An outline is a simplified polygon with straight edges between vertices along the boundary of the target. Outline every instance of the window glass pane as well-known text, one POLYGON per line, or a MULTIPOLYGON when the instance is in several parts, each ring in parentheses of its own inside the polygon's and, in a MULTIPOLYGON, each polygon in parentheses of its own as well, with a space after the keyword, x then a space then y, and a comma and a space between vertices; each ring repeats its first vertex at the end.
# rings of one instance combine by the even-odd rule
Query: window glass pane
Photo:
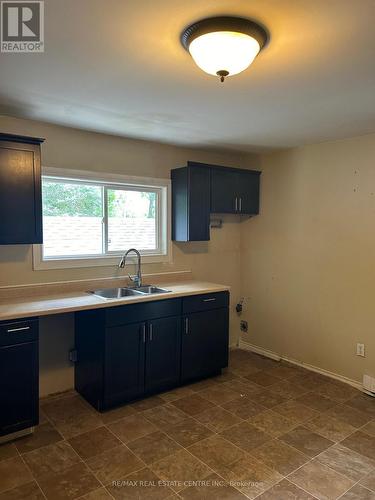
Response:
POLYGON ((43 178, 43 253, 44 257, 90 255, 102 253, 102 218, 103 214, 102 201, 102 187, 66 181, 60 182, 43 178))
POLYGON ((108 249, 110 252, 117 251, 123 251, 133 247, 142 250, 155 250, 157 247, 157 221, 156 217, 157 197, 157 193, 148 191, 140 191, 117 189, 107 189, 108 215, 108 249))

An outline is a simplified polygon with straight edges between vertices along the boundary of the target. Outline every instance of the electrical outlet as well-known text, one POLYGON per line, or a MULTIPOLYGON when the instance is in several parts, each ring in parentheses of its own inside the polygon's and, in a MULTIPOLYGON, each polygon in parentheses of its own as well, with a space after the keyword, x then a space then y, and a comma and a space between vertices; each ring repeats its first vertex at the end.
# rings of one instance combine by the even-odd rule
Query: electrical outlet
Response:
POLYGON ((244 320, 243 319, 240 323, 240 328, 242 332, 248 332, 248 322, 244 320))
POLYGON ((365 344, 359 343, 357 343, 357 347, 356 354, 358 356, 365 357, 365 344))

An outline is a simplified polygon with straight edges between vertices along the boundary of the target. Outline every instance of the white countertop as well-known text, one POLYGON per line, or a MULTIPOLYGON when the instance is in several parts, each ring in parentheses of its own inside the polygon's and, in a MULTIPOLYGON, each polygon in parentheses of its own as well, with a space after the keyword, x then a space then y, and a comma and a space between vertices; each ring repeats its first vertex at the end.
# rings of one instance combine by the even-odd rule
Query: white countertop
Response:
POLYGON ((185 296, 224 291, 229 291, 230 287, 223 285, 208 282, 192 281, 157 283, 158 287, 164 288, 170 291, 169 293, 160 293, 156 294, 131 296, 118 299, 103 299, 86 292, 74 292, 44 296, 31 297, 7 300, 0 301, 0 321, 28 317, 41 316, 101 308, 105 308, 129 304, 159 300, 176 298, 185 296))

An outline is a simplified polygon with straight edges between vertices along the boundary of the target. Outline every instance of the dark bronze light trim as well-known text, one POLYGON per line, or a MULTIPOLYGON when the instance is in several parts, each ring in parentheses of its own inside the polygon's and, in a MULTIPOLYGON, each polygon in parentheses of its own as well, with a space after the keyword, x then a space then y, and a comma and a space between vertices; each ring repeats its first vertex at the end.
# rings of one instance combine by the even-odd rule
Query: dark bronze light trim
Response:
POLYGON ((213 32, 222 31, 229 31, 247 34, 257 40, 261 49, 265 46, 269 39, 269 35, 263 26, 252 20, 240 17, 223 16, 219 17, 205 18, 190 25, 182 32, 180 40, 184 48, 188 51, 190 43, 195 39, 202 35, 213 32))

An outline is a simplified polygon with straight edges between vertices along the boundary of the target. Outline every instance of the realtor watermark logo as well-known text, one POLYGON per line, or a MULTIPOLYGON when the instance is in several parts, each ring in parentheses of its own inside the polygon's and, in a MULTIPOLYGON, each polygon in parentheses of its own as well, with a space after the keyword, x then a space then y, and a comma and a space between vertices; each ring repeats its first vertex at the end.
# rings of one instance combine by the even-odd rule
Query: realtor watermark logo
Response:
POLYGON ((44 52, 44 1, 1 1, 1 52, 14 53, 37 53, 44 52))

